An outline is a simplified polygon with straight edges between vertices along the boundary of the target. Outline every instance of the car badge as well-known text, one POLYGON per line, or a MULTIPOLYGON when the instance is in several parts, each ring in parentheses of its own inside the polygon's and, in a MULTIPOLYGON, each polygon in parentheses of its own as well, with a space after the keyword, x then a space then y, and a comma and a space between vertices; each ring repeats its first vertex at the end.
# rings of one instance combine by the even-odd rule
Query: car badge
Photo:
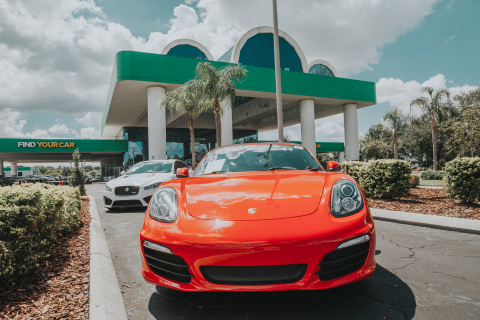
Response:
POLYGON ((129 191, 129 187, 126 187, 125 190, 127 193, 129 191))
POLYGON ((249 214, 253 214, 257 212, 255 211, 258 209, 254 208, 249 208, 248 211, 249 214))

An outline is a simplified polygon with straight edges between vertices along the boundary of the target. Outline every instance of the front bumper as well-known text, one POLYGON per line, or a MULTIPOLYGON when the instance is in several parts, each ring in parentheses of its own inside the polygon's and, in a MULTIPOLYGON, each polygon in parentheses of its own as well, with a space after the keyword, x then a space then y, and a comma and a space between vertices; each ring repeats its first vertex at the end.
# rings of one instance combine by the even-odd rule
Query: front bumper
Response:
POLYGON ((138 194, 134 195, 122 195, 120 196, 115 194, 115 189, 109 191, 103 190, 103 199, 104 207, 110 209, 114 208, 137 207, 147 207, 149 203, 151 197, 157 189, 145 190, 140 186, 138 194))
POLYGON ((225 221, 203 220, 185 216, 188 221, 178 219, 174 224, 166 224, 150 219, 147 211, 145 222, 140 235, 141 244, 146 240, 163 245, 171 249, 174 255, 184 262, 183 268, 190 279, 161 276, 163 271, 149 266, 142 244, 142 274, 147 282, 183 291, 257 291, 312 290, 327 289, 366 279, 372 275, 376 266, 375 257, 375 230, 372 219, 367 219, 367 208, 350 217, 336 218, 320 208, 316 213, 301 217, 285 219, 248 221, 225 221), (299 279, 289 283, 272 283, 256 285, 232 283, 224 284, 214 283, 210 275, 205 272, 205 266, 230 267, 251 267, 256 271, 255 267, 276 266, 292 266, 301 265, 306 266, 299 279), (335 250, 340 243, 365 234, 370 234, 365 261, 360 267, 344 275, 330 279, 320 276, 321 262, 327 259, 327 255, 335 250))

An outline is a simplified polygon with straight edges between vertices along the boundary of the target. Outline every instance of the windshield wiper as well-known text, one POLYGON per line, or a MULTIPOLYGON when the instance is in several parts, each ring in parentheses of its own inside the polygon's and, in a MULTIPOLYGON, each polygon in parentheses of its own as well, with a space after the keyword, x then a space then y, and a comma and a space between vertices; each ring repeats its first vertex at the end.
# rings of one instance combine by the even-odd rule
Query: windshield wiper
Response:
POLYGON ((226 173, 226 171, 213 171, 209 173, 206 174, 213 174, 226 173))
POLYGON ((268 169, 270 170, 268 171, 277 170, 292 170, 292 169, 284 167, 272 167, 268 169))
POLYGON ((304 169, 307 170, 317 171, 320 169, 316 168, 313 168, 309 166, 308 166, 304 169))

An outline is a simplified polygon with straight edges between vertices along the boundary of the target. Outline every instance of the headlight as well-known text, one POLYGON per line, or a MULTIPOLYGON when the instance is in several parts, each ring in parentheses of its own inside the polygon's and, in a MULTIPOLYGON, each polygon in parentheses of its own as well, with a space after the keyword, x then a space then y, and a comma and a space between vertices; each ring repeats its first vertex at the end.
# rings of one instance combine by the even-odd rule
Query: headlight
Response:
POLYGON ((144 187, 144 191, 145 190, 157 189, 162 183, 163 182, 158 182, 153 184, 152 184, 148 186, 144 187))
POLYGON ((332 189, 331 204, 331 210, 332 214, 336 217, 342 217, 351 215, 360 211, 363 207, 363 200, 360 192, 358 188, 354 182, 347 180, 338 180, 334 185, 332 189))
POLYGON ((107 185, 105 185, 104 191, 110 192, 114 189, 112 188, 107 185))
POLYGON ((174 222, 177 217, 177 195, 175 189, 167 187, 164 187, 154 193, 150 202, 149 213, 152 219, 164 222, 174 222))

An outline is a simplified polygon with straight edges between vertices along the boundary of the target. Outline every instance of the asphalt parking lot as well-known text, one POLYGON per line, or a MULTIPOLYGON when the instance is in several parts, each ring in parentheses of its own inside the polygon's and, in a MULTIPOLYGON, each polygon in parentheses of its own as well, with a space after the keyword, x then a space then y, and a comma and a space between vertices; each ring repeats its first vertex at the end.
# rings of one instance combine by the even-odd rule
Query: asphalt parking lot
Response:
POLYGON ((104 211, 101 193, 104 185, 87 185, 87 193, 95 198, 113 262, 129 319, 311 319, 480 319, 480 313, 480 237, 476 235, 377 221, 377 268, 373 277, 365 281, 330 290, 318 291, 239 293, 210 292, 206 293, 184 293, 148 284, 144 281, 140 271, 141 265, 139 235, 144 216, 144 210, 104 211))

